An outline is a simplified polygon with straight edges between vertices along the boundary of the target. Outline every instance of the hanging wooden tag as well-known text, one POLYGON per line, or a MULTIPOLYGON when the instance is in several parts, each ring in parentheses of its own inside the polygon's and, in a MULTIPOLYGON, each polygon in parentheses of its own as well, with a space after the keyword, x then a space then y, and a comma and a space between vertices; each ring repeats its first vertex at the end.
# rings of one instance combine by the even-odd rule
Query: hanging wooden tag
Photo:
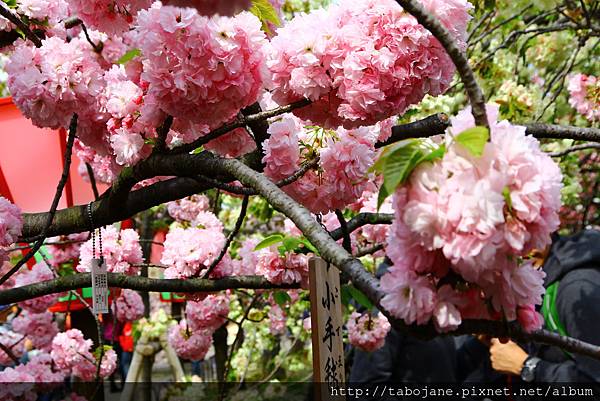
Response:
POLYGON ((91 260, 92 286, 93 303, 92 307, 94 315, 95 314, 109 313, 108 304, 108 290, 107 269, 105 263, 100 259, 95 258, 91 260))

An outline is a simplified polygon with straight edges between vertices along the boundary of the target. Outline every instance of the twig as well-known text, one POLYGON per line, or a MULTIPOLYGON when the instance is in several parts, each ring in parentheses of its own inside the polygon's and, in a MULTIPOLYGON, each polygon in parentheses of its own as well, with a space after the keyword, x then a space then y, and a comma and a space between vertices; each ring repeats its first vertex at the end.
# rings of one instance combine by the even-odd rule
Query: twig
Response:
POLYGON ((342 243, 345 250, 350 253, 352 252, 351 240, 350 235, 348 228, 348 226, 344 216, 343 215, 342 211, 336 208, 335 213, 337 218, 340 224, 340 227, 342 231, 342 235, 343 241, 342 243))
POLYGON ((0 14, 11 22, 19 28, 27 38, 33 42, 35 46, 39 48, 42 46, 42 42, 40 38, 32 32, 28 25, 25 24, 21 19, 21 18, 14 14, 5 6, 4 2, 0 2, 0 14))
POLYGON ((356 252, 354 256, 358 258, 375 253, 379 251, 384 249, 385 245, 381 243, 372 246, 360 249, 356 252))
POLYGON ((164 121, 161 125, 157 130, 157 142, 155 147, 155 151, 159 152, 163 152, 166 148, 166 139, 170 130, 174 120, 172 116, 167 116, 164 121))
POLYGON ((455 65, 463 83, 472 107, 472 111, 476 124, 480 126, 489 127, 485 104, 485 99, 474 74, 464 53, 457 45, 455 39, 436 18, 427 12, 420 3, 414 0, 396 0, 402 7, 416 18, 418 22, 433 34, 443 46, 455 65))
POLYGON ((1 342, 0 343, 0 350, 1 350, 8 355, 7 356, 16 364, 19 364, 20 362, 19 358, 12 352, 12 350, 1 342))
MULTIPOLYGON (((8 272, 4 276, 0 278, 0 285, 4 283, 26 263, 30 260, 41 247, 46 237, 48 229, 52 224, 64 187, 68 179, 70 170, 71 162, 72 150, 77 129, 77 114, 74 114, 71 120, 68 139, 65 154, 65 158, 62 175, 57 187, 55 195, 47 217, 46 223, 41 233, 41 237, 24 257, 8 272)), ((0 10, 4 7, 0 5, 0 10)))
POLYGON ((85 164, 88 175, 94 196, 95 201, 99 198, 99 192, 98 190, 94 172, 92 166, 88 163, 86 162, 85 164))
POLYGON ((575 145, 562 151, 547 153, 552 157, 562 157, 573 152, 590 149, 600 149, 600 144, 596 143, 587 143, 585 144, 575 145))
POLYGON ((249 200, 249 196, 245 195, 243 199, 239 215, 237 220, 233 229, 228 236, 224 245, 219 254, 217 258, 215 258, 202 278, 207 280, 212 272, 220 262, 229 249, 229 247, 233 240, 237 235, 241 227, 246 216, 249 200))
POLYGON ((169 152, 172 153, 187 153, 233 130, 247 125, 257 121, 262 121, 283 114, 287 113, 299 108, 304 107, 311 103, 309 99, 303 99, 288 105, 247 116, 238 117, 234 122, 226 124, 210 132, 204 136, 191 143, 176 147, 169 152))
MULTIPOLYGON (((223 378, 219 378, 224 382, 227 376, 230 369, 232 360, 236 345, 241 339, 243 335, 243 325, 244 321, 248 320, 250 311, 253 308, 260 296, 260 294, 256 294, 253 298, 248 307, 245 311, 243 316, 241 320, 238 325, 238 330, 235 338, 231 346, 228 357, 223 374, 223 378)), ((220 400, 223 400, 225 391, 225 387, 223 386, 220 392, 220 400)))
POLYGON ((92 47, 95 52, 100 54, 102 51, 104 46, 102 42, 99 42, 99 44, 94 43, 89 35, 88 31, 85 25, 81 21, 81 26, 87 41, 92 47))

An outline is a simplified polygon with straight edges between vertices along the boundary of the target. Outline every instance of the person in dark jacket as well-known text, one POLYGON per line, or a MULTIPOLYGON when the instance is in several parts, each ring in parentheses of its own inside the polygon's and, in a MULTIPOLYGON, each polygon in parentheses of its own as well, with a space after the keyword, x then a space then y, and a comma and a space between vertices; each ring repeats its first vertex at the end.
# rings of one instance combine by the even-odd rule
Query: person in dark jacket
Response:
MULTIPOLYGON (((544 306, 552 310, 554 314, 546 314, 545 328, 558 332, 595 345, 600 345, 600 231, 586 230, 573 235, 564 237, 555 237, 543 266, 546 276, 544 285, 547 290, 545 295, 544 306)), ((534 344, 529 347, 522 347, 512 342, 503 345, 497 340, 492 340, 490 351, 491 364, 494 369, 501 372, 519 376, 526 382, 583 382, 600 384, 600 361, 586 356, 568 353, 556 347, 534 344)))
MULTIPOLYGON (((353 383, 456 383, 456 347, 454 338, 450 336, 439 337, 429 341, 423 341, 402 333, 392 328, 388 334, 383 347, 373 352, 367 352, 355 349, 354 360, 351 368, 349 381, 353 383)), ((390 265, 387 259, 379 267, 377 276, 381 277, 390 265)))

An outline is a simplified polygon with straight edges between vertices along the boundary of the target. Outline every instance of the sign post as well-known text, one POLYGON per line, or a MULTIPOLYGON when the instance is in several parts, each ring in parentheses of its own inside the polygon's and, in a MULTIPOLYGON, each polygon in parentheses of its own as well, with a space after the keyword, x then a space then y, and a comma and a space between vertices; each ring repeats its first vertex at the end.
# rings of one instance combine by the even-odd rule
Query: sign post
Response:
POLYGON ((342 400, 346 398, 338 395, 340 386, 345 383, 344 353, 342 329, 343 323, 341 304, 341 294, 339 272, 337 268, 318 257, 314 257, 309 260, 309 276, 311 311, 311 323, 313 354, 313 365, 315 388, 315 401, 342 400))

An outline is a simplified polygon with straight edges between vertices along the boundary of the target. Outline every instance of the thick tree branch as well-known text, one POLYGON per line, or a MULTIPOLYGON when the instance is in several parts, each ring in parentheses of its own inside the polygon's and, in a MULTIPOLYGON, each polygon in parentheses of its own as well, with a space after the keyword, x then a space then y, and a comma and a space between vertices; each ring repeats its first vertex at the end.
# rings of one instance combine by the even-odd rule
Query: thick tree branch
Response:
POLYGON ((416 18, 418 22, 433 34, 443 46, 455 65, 463 83, 469 98, 476 124, 480 126, 489 127, 485 106, 485 99, 474 74, 464 53, 457 45, 455 39, 437 19, 426 11, 421 4, 414 0, 396 0, 402 7, 416 18))
POLYGON ((399 125, 392 127, 392 135, 386 140, 378 143, 374 146, 378 148, 406 139, 428 137, 444 134, 446 129, 449 125, 449 120, 447 115, 443 113, 439 113, 411 123, 399 125))
MULTIPOLYGON (((108 287, 125 288, 139 291, 160 292, 167 291, 181 293, 216 292, 228 289, 282 289, 299 288, 299 285, 274 285, 261 276, 232 276, 217 280, 197 279, 181 280, 155 279, 138 276, 127 276, 122 274, 108 273, 108 287)), ((24 286, 0 291, 0 304, 11 304, 50 294, 54 294, 91 286, 91 273, 80 273, 24 286)))
MULTIPOLYGON (((431 323, 423 326, 408 326, 402 321, 394 317, 381 307, 380 302, 383 295, 380 289, 378 280, 368 273, 360 261, 352 256, 331 238, 327 232, 315 221, 310 212, 282 191, 265 177, 237 160, 229 159, 223 161, 223 167, 245 185, 255 188, 271 205, 291 219, 309 240, 320 252, 323 258, 336 266, 350 277, 354 285, 369 298, 372 303, 378 307, 396 329, 421 338, 431 338, 441 335, 435 329, 431 323)), ((457 330, 451 333, 452 335, 480 333, 487 334, 497 337, 508 337, 521 341, 534 341, 559 346, 565 350, 578 353, 600 359, 600 347, 574 339, 566 339, 544 330, 539 331, 532 335, 526 332, 516 323, 509 324, 497 321, 468 320, 463 322, 457 330)))
POLYGON ((540 139, 570 139, 594 142, 600 142, 600 129, 592 128, 587 128, 539 123, 528 123, 523 124, 527 129, 526 133, 540 139))

